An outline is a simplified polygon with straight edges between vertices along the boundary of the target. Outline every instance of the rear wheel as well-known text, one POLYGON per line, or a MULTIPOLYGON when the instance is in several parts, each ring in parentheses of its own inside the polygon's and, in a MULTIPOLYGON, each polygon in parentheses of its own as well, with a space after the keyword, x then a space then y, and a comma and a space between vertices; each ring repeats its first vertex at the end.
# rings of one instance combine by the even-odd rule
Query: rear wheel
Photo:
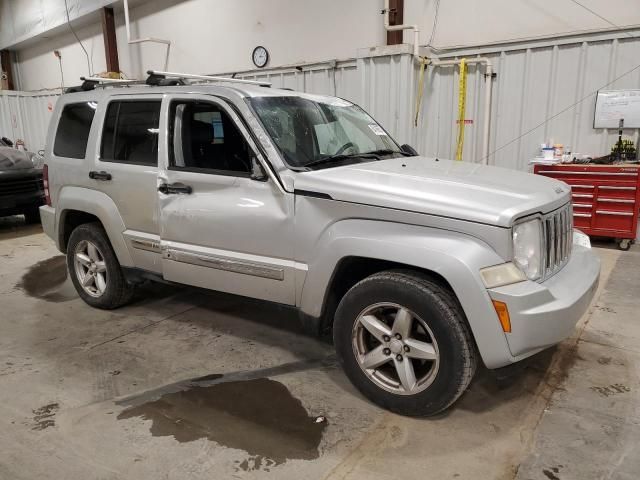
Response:
POLYGON ((111 246, 105 231, 99 223, 89 223, 78 226, 71 234, 67 248, 67 266, 74 285, 81 298, 88 304, 95 307, 105 309, 114 309, 127 303, 132 299, 134 288, 126 280, 116 256, 111 246))
POLYGON ((369 399, 385 408, 404 415, 419 416, 433 415, 447 408, 463 393, 472 379, 476 366, 476 352, 463 313, 452 292, 436 284, 427 277, 414 272, 389 271, 375 274, 356 284, 342 299, 336 312, 334 327, 334 341, 340 362, 351 381, 369 399))

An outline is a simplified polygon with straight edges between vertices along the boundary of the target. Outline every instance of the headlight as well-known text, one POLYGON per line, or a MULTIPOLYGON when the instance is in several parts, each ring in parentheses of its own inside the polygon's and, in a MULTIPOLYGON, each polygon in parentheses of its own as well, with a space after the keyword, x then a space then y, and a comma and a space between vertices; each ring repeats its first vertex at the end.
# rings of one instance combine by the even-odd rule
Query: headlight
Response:
POLYGON ((542 228, 540 219, 535 219, 517 224, 513 228, 513 240, 514 262, 519 269, 531 280, 535 280, 541 277, 542 271, 542 228))

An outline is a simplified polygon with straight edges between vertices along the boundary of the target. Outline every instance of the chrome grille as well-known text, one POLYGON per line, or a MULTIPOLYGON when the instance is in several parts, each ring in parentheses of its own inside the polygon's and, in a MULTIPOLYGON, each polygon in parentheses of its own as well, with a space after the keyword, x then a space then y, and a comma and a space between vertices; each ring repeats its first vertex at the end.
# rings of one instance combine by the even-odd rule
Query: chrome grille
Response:
POLYGON ((559 209, 543 217, 544 260, 543 279, 547 279, 562 269, 569 259, 573 242, 573 217, 572 204, 569 203, 559 209))

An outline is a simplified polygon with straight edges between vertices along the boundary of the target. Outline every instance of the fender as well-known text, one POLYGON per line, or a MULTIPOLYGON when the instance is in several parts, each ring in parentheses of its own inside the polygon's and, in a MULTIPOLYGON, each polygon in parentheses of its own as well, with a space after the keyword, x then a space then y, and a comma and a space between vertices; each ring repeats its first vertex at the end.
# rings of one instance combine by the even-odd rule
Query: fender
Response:
POLYGON ((65 186, 59 191, 56 206, 57 243, 58 249, 62 248, 62 229, 67 211, 72 210, 82 211, 96 216, 101 222, 105 230, 120 264, 125 267, 131 267, 135 266, 122 234, 126 228, 117 208, 112 199, 103 192, 75 186, 65 186))
POLYGON ((355 219, 338 221, 326 229, 313 249, 314 256, 309 259, 308 270, 300 295, 300 309, 304 314, 314 317, 320 317, 324 301, 333 273, 341 260, 351 256, 363 257, 396 262, 435 272, 447 280, 455 293, 465 313, 474 338, 484 362, 488 366, 511 356, 505 335, 501 328, 488 293, 481 280, 479 270, 484 267, 504 263, 503 259, 487 244, 471 236, 445 230, 398 223, 355 219))

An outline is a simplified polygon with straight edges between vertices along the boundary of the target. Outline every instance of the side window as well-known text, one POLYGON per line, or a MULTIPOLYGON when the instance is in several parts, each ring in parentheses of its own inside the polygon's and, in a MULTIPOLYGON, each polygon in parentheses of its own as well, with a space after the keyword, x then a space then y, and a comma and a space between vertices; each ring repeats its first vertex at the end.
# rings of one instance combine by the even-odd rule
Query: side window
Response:
POLYGON ((87 145, 91 126, 97 105, 95 102, 84 102, 65 105, 63 109, 56 133, 53 152, 55 156, 84 159, 85 158, 87 145))
POLYGON ((222 108, 210 103, 177 101, 171 104, 169 122, 170 169, 187 169, 199 171, 211 171, 215 173, 248 174, 251 170, 251 149, 242 134, 233 121, 222 108))
POLYGON ((158 138, 159 120, 161 100, 142 100, 140 101, 112 101, 108 106, 104 122, 101 149, 101 161, 109 161, 156 166, 158 154, 158 138))

